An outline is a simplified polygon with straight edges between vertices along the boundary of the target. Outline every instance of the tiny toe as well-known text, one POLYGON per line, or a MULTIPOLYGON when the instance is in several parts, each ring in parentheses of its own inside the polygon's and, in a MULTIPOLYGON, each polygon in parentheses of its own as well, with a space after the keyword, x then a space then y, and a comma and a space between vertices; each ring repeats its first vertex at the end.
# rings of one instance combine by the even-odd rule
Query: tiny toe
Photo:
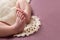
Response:
POLYGON ((20 18, 22 16, 21 12, 17 11, 17 14, 20 18))
POLYGON ((19 8, 17 8, 17 11, 23 12, 23 10, 19 8))

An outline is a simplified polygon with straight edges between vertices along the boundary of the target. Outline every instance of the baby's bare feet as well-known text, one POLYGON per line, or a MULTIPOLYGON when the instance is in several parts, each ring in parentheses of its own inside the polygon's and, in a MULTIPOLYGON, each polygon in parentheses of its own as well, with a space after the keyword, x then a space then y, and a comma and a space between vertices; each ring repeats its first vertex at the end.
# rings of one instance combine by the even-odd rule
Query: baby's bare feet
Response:
POLYGON ((25 1, 27 0, 18 0, 16 4, 16 7, 20 9, 22 9, 22 11, 23 11, 26 18, 26 23, 28 24, 30 22, 31 16, 31 6, 25 1))
POLYGON ((17 17, 15 25, 16 25, 15 28, 15 30, 19 31, 17 32, 22 32, 24 29, 25 23, 26 25, 25 18, 24 14, 19 11, 21 10, 18 10, 17 13, 17 17))

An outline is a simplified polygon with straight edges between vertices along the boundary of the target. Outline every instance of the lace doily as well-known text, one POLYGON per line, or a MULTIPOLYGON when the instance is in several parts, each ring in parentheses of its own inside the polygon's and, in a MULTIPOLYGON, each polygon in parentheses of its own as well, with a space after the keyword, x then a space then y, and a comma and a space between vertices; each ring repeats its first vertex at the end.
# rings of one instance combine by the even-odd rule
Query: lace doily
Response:
POLYGON ((38 17, 36 16, 32 16, 31 21, 28 25, 26 25, 23 32, 18 34, 14 35, 14 37, 19 37, 23 36, 22 37, 26 36, 30 36, 29 35, 34 33, 37 32, 40 27, 39 25, 41 25, 41 23, 38 17))

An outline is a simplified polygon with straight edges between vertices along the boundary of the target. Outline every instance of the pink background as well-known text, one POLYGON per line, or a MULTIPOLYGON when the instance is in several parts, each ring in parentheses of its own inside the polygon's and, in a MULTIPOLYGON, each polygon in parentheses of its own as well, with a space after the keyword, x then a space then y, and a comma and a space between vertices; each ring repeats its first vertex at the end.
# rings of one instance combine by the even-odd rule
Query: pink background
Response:
POLYGON ((42 25, 38 32, 28 37, 21 38, 23 37, 19 38, 0 38, 0 40, 60 40, 60 0, 32 0, 31 3, 31 5, 35 15, 39 17, 40 17, 40 18, 42 25))

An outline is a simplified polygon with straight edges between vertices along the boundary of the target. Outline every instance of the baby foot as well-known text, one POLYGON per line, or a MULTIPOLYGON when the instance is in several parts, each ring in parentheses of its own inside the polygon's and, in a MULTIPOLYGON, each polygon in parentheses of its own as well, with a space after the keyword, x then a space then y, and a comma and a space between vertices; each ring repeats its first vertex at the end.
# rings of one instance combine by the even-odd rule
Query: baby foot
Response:
POLYGON ((24 14, 26 18, 26 23, 29 23, 31 18, 31 6, 25 1, 27 0, 18 0, 16 4, 16 7, 22 10, 23 10, 24 14))
POLYGON ((17 13, 17 17, 15 25, 16 25, 15 28, 15 30, 19 31, 17 32, 22 32, 24 29, 24 27, 26 23, 25 22, 25 18, 24 14, 19 11, 21 10, 18 10, 17 13))

